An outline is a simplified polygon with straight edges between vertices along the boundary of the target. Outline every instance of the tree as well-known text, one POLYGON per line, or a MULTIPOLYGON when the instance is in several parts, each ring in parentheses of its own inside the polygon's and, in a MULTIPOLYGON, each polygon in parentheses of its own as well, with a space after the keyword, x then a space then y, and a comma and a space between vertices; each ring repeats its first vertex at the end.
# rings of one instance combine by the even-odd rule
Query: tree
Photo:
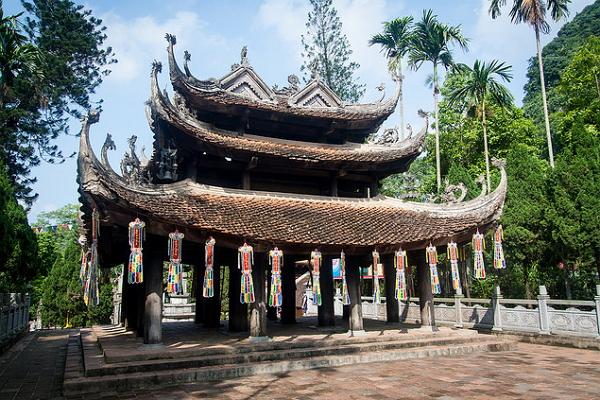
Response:
POLYGON ((30 186, 36 180, 29 177, 30 168, 44 160, 50 162, 63 162, 65 157, 53 142, 62 133, 68 134, 68 122, 70 117, 80 117, 83 110, 91 108, 94 103, 90 99, 103 77, 109 73, 107 66, 114 62, 112 48, 102 48, 106 37, 102 21, 92 16, 90 11, 68 0, 36 0, 22 2, 27 13, 2 19, 1 35, 12 32, 13 46, 1 49, 3 81, 2 91, 6 96, 0 104, 0 155, 5 161, 18 198, 30 204, 37 195, 32 195, 30 186), (5 74, 5 70, 16 71, 12 74, 5 74), (18 19, 24 17, 24 24, 18 19), (36 72, 33 76, 28 71, 36 72))
POLYGON ((491 183, 490 174, 488 141, 486 119, 486 102, 495 103, 498 107, 506 108, 512 105, 513 98, 507 88, 497 81, 497 77, 504 81, 509 82, 512 78, 510 71, 512 67, 494 60, 488 63, 476 60, 472 68, 466 65, 462 64, 457 67, 457 73, 462 74, 465 78, 462 85, 450 93, 449 100, 451 104, 467 99, 471 104, 471 109, 473 113, 480 115, 484 141, 484 148, 486 171, 487 190, 491 192, 491 183))
POLYGON ((453 44, 457 44, 462 48, 466 50, 468 41, 462 34, 460 30, 460 26, 450 26, 439 22, 436 15, 434 15, 432 10, 424 10, 423 15, 421 20, 415 24, 413 46, 409 53, 409 63, 415 69, 419 69, 424 62, 431 62, 433 66, 433 73, 432 77, 434 102, 436 125, 435 135, 436 161, 436 179, 438 192, 441 188, 441 172, 439 146, 439 119, 438 98, 440 89, 439 82, 438 67, 441 66, 447 69, 454 64, 452 53, 450 47, 453 44))
POLYGON ((402 65, 403 58, 407 55, 412 45, 413 41, 412 25, 413 17, 402 17, 383 23, 384 27, 383 32, 375 35, 370 39, 369 43, 371 46, 376 44, 381 46, 381 51, 384 52, 388 60, 388 66, 390 71, 399 82, 400 90, 399 102, 400 108, 400 116, 401 136, 405 137, 405 126, 402 85, 404 79, 402 65))
MULTIPOLYGON (((549 11, 553 20, 557 21, 568 16, 568 5, 572 0, 514 0, 513 5, 509 14, 513 23, 525 23, 531 26, 534 30, 536 39, 537 53, 540 77, 540 85, 542 93, 545 127, 547 139, 549 160, 552 168, 554 168, 554 155, 553 151, 545 84, 540 35, 542 33, 547 34, 551 30, 547 20, 546 12, 549 11)), ((507 0, 491 0, 489 11, 493 19, 498 17, 501 13, 501 7, 506 4, 507 0)))
POLYGON ((0 159, 0 293, 15 292, 26 293, 29 289, 29 283, 38 273, 39 267, 37 245, 35 235, 28 223, 26 213, 22 206, 17 202, 6 168, 0 159))
POLYGON ((313 73, 317 73, 325 82, 342 100, 356 102, 360 99, 365 90, 364 84, 355 83, 356 79, 353 75, 359 67, 358 63, 349 61, 352 53, 347 37, 342 31, 342 24, 337 14, 337 10, 332 6, 332 0, 310 0, 312 10, 308 14, 308 20, 306 24, 307 31, 306 35, 302 35, 301 39, 304 50, 302 54, 304 61, 300 70, 305 72, 305 81, 309 81, 306 77, 313 73))

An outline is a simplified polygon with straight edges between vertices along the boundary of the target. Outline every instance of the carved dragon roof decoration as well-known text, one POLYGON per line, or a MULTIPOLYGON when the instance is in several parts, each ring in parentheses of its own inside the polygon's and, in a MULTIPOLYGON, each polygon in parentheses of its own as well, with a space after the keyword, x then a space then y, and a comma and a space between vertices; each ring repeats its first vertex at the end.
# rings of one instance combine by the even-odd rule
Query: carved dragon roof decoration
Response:
MULTIPOLYGON (((132 185, 113 171, 111 167, 100 162, 90 146, 89 135, 90 125, 98 121, 98 114, 90 114, 83 121, 78 162, 78 180, 84 211, 99 207, 105 220, 113 224, 125 224, 127 220, 117 221, 117 215, 126 216, 135 213, 147 219, 237 239, 246 238, 258 243, 311 246, 364 247, 392 248, 399 245, 408 250, 423 247, 426 243, 443 244, 449 240, 466 241, 477 228, 483 229, 494 224, 500 216, 507 190, 507 177, 502 164, 498 164, 501 172, 500 184, 493 192, 462 203, 436 204, 410 202, 380 196, 364 199, 352 199, 230 189, 199 184, 189 180, 159 185, 152 184, 132 185)), ((153 224, 148 224, 151 232, 153 224)))

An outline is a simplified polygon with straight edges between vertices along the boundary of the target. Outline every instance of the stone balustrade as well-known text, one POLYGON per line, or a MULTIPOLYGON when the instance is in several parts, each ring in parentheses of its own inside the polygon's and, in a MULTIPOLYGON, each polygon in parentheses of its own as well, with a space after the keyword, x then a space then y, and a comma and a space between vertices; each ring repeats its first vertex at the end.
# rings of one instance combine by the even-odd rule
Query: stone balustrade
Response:
POLYGON ((29 295, 25 295, 18 293, 0 293, 0 347, 4 347, 4 345, 10 342, 29 327, 29 312, 30 300, 29 295))
MULTIPOLYGON (((435 322, 439 325, 450 325, 461 328, 489 329, 487 330, 536 333, 546 335, 552 334, 600 338, 600 285, 597 285, 594 300, 588 301, 551 299, 544 285, 539 287, 539 294, 535 300, 515 299, 505 299, 497 286, 491 299, 465 298, 460 292, 451 298, 434 297, 435 322)), ((400 321, 408 323, 420 323, 419 298, 411 298, 404 302, 400 302, 399 311, 400 321)), ((370 296, 362 296, 362 315, 367 318, 386 319, 385 296, 380 304, 374 304, 370 296)), ((337 294, 334 299, 334 310, 336 315, 343 315, 342 297, 337 294)), ((317 307, 309 300, 308 314, 317 313, 317 307)), ((308 295, 313 295, 309 290, 308 295)))

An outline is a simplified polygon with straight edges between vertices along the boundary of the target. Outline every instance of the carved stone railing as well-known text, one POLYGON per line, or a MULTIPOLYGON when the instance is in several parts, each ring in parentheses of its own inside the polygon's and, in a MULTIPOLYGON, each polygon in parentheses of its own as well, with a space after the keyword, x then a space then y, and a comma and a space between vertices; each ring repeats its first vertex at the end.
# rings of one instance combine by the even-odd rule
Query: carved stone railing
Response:
MULTIPOLYGON (((498 286, 491 299, 465 298, 460 293, 451 298, 434 298, 435 323, 439 325, 450 325, 461 328, 469 328, 499 331, 525 332, 549 335, 550 334, 600 338, 600 285, 596 285, 596 295, 593 301, 567 300, 550 299, 544 286, 539 286, 539 294, 536 300, 514 299, 503 299, 498 286)), ((400 321, 407 323, 420 323, 419 298, 410 298, 405 302, 400 302, 399 311, 400 321)), ((362 296, 362 313, 364 318, 386 319, 385 296, 380 305, 373 304, 372 297, 362 296)), ((336 315, 343 315, 343 306, 340 294, 334 296, 334 311, 336 315)), ((309 300, 308 314, 317 314, 317 307, 309 300)))
POLYGON ((25 295, 17 293, 0 293, 0 347, 11 341, 28 328, 29 324, 29 312, 30 300, 29 295, 25 295))

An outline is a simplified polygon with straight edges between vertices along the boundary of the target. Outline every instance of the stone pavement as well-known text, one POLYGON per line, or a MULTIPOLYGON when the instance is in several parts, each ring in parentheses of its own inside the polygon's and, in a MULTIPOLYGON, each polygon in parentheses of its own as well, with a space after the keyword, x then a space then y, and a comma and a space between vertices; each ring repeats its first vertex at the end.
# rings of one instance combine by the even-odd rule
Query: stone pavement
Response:
POLYGON ((491 353, 479 353, 467 356, 367 364, 335 368, 298 371, 285 374, 281 376, 261 375, 223 381, 191 384, 144 393, 124 395, 120 398, 176 400, 200 398, 239 399, 403 399, 594 399, 600 398, 600 352, 596 351, 535 345, 520 343, 516 351, 491 353))
POLYGON ((62 385, 66 355, 67 341, 70 332, 62 330, 30 333, 0 357, 0 400, 25 399, 53 399, 62 398, 62 385))

